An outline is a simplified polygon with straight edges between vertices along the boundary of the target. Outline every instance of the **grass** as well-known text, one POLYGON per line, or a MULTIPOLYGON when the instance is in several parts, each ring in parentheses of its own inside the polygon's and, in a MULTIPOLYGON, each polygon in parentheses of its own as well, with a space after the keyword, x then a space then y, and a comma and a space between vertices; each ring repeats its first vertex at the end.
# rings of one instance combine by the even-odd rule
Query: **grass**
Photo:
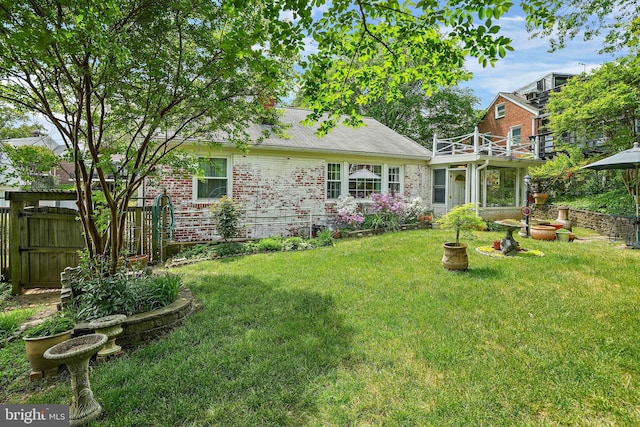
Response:
MULTIPOLYGON (((441 245, 451 234, 441 230, 421 230, 337 242, 336 247, 300 252, 272 253, 198 263, 179 269, 200 304, 200 310, 170 336, 118 359, 94 367, 91 376, 92 389, 106 411, 98 426, 333 425, 533 426, 562 425, 638 425, 640 421, 640 332, 637 307, 640 303, 640 253, 603 241, 564 243, 518 239, 525 248, 544 251, 545 257, 504 259, 485 257, 472 251, 503 235, 498 232, 477 233, 469 243, 470 270, 465 273, 447 272, 440 265, 441 245)), ((29 370, 16 342, 0 350, 2 366, 23 372, 16 380, 0 375, 0 402, 69 403, 70 393, 67 377, 33 386, 26 379, 29 370)))

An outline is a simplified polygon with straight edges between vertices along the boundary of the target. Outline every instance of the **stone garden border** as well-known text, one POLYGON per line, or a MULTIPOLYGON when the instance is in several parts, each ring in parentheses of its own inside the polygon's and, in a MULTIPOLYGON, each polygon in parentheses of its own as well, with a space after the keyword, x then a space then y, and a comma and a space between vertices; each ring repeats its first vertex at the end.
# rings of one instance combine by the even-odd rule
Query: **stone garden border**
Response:
MULTIPOLYGON (((181 324, 194 312, 197 307, 196 301, 189 289, 182 287, 179 291, 178 298, 172 303, 164 307, 147 312, 137 314, 130 316, 122 323, 123 333, 117 337, 117 344, 123 347, 129 348, 148 343, 167 333, 181 324)), ((74 332, 74 336, 86 335, 95 332, 88 327, 89 323, 77 323, 74 332)))

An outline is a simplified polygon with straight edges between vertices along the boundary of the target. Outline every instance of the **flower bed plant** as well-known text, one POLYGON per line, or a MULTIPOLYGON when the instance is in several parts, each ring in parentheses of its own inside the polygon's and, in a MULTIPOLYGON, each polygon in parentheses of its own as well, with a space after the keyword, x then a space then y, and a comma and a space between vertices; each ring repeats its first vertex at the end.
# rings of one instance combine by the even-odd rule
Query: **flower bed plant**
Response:
POLYGON ((108 273, 109 266, 106 258, 98 257, 93 259, 83 259, 74 274, 72 285, 74 300, 73 306, 76 311, 76 318, 81 321, 86 321, 114 314, 121 314, 130 315, 149 311, 172 303, 177 297, 181 282, 181 277, 168 273, 157 275, 130 271, 124 266, 118 268, 115 273, 108 273))

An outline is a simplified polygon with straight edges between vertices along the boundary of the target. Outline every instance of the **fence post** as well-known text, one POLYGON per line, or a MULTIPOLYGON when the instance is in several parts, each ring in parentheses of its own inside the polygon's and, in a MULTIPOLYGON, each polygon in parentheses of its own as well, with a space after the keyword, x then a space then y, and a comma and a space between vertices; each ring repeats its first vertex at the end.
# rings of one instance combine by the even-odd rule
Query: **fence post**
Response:
POLYGON ((21 290, 22 262, 20 250, 20 235, 21 233, 19 219, 19 212, 23 210, 25 205, 25 201, 11 200, 10 205, 9 223, 10 227, 9 236, 9 256, 10 274, 12 286, 11 295, 21 295, 21 290))
POLYGON ((135 222, 134 231, 134 250, 136 254, 144 254, 142 242, 142 208, 138 207, 134 207, 134 224, 135 222))

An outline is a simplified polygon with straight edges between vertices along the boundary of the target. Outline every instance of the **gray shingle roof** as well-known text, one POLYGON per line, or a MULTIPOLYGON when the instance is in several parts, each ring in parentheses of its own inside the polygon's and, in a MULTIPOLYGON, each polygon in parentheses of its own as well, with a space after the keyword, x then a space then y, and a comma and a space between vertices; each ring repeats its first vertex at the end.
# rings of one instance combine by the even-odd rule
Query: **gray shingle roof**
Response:
MULTIPOLYGON (((324 152, 406 158, 429 160, 432 155, 431 151, 410 139, 401 135, 372 118, 367 117, 363 119, 365 126, 354 129, 345 125, 339 125, 323 137, 318 137, 315 133, 318 126, 309 127, 301 123, 310 112, 306 110, 293 108, 284 108, 281 120, 289 126, 285 131, 288 138, 280 138, 274 135, 263 141, 260 146, 265 148, 298 150, 312 152, 324 152)), ((250 134, 257 136, 261 130, 265 129, 269 125, 262 125, 250 130, 250 134)))

